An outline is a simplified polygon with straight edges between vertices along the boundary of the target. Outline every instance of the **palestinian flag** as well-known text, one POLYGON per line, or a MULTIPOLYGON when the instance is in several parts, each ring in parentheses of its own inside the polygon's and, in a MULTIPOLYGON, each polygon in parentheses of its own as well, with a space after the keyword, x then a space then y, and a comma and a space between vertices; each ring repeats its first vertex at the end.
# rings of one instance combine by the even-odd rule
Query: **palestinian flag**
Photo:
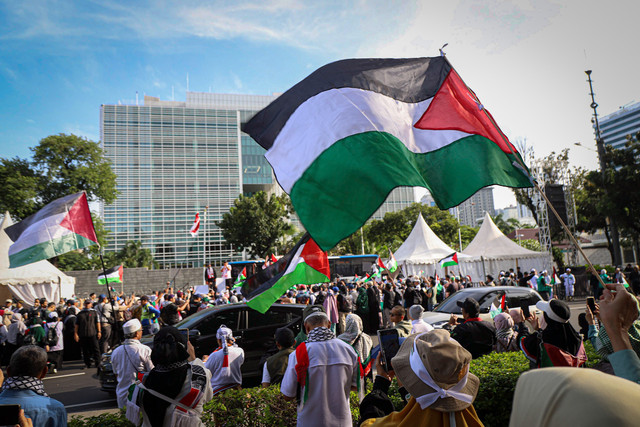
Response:
POLYGON ((243 268, 243 269, 238 276, 237 275, 236 281, 232 289, 234 289, 240 287, 245 279, 246 279, 246 267, 243 268))
POLYGON ((273 255, 272 253, 270 258, 272 263, 274 263, 278 261, 279 260, 275 257, 274 253, 273 255))
POLYGON ((438 261, 443 268, 446 267, 451 266, 458 265, 458 259, 457 254, 455 251, 454 253, 438 261))
POLYGON ((80 192, 52 201, 35 214, 5 229, 8 236, 14 243, 10 246, 9 251, 10 269, 66 253, 70 251, 84 248, 98 243, 85 192, 80 192))
POLYGON ((388 271, 392 273, 396 271, 398 266, 397 262, 392 252, 389 249, 389 252, 390 256, 388 261, 387 262, 387 267, 388 271))
POLYGON ((367 272, 364 277, 363 275, 362 282, 365 283, 370 280, 371 280, 371 277, 367 272))
POLYGON ((197 237, 200 225, 200 220, 199 213, 196 213, 194 222, 190 230, 190 233, 192 237, 197 237))
POLYGON ((386 266, 383 262, 380 257, 378 257, 376 262, 376 266, 379 267, 379 271, 386 270, 387 268, 386 266))
POLYGON ((312 239, 307 232, 293 249, 271 265, 245 280, 241 293, 246 297, 248 306, 262 313, 266 312, 277 299, 291 287, 300 284, 310 284, 325 283, 330 281, 329 263, 326 252, 322 251, 312 239))
POLYGON ((327 250, 360 228, 383 202, 391 190, 399 186, 418 186, 428 188, 440 210, 456 206, 484 187, 495 184, 510 187, 532 187, 528 172, 517 164, 521 156, 497 126, 488 112, 444 57, 402 59, 352 59, 335 62, 322 67, 284 93, 245 124, 241 128, 267 150, 266 157, 272 166, 282 188, 289 194, 301 222, 321 248, 327 250))
POLYGON ((109 283, 123 283, 123 265, 120 265, 107 270, 103 273, 98 275, 98 283, 103 285, 109 283))

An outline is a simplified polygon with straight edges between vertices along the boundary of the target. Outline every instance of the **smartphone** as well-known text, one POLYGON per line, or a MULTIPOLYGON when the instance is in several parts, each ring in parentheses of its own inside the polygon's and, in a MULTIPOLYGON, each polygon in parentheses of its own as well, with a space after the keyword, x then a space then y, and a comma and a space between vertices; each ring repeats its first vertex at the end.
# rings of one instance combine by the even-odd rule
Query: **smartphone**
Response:
POLYGON ((593 297, 587 297, 587 304, 589 307, 593 315, 594 312, 595 314, 596 309, 595 302, 595 298, 593 297))
POLYGON ((523 312, 524 317, 523 321, 524 320, 530 317, 531 315, 528 302, 528 299, 521 299, 520 304, 520 306, 523 312))
POLYGON ((186 337, 189 338, 189 332, 190 332, 188 328, 178 328, 178 332, 179 331, 184 334, 185 334, 186 337))
POLYGON ((22 407, 18 404, 2 404, 0 407, 0 419, 1 425, 19 425, 19 414, 22 407))
POLYGON ((396 355, 399 350, 400 346, 398 330, 394 328, 389 329, 379 330, 378 329, 377 333, 380 345, 382 357, 382 362, 384 366, 387 371, 393 370, 391 360, 396 355))

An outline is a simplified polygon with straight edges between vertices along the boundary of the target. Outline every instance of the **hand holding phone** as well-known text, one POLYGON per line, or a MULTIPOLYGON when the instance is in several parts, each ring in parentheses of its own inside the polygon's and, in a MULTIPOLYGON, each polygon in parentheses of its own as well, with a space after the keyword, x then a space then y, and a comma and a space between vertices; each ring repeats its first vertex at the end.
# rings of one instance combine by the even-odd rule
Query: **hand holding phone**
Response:
POLYGON ((384 369, 388 372, 394 369, 391 362, 392 358, 396 355, 400 347, 399 336, 398 330, 394 328, 390 329, 378 330, 377 333, 380 345, 382 358, 381 359, 384 369))
POLYGON ((21 406, 18 404, 2 404, 0 407, 0 420, 2 420, 2 425, 20 425, 20 418, 21 406))
POLYGON ((595 298, 593 297, 587 297, 587 304, 593 315, 595 315, 597 310, 596 307, 595 298))
POLYGON ((529 305, 527 299, 521 299, 520 305, 523 312, 523 316, 524 318, 523 320, 529 319, 531 317, 531 313, 529 307, 529 305))

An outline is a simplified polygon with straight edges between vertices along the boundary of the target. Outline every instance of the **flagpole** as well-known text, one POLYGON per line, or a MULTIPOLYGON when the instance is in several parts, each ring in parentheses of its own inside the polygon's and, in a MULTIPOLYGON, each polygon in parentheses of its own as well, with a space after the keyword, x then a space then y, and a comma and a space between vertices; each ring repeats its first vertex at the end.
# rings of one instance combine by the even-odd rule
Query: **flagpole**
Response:
POLYGON ((111 296, 109 286, 109 282, 108 282, 106 270, 102 254, 100 251, 100 257, 101 263, 103 270, 103 274, 105 278, 105 284, 107 288, 108 296, 110 303, 111 301, 111 296))
MULTIPOLYGON (((541 195, 552 212, 557 219, 575 247, 577 248, 587 262, 591 271, 598 279, 602 287, 606 289, 603 279, 600 277, 592 263, 586 254, 582 249, 575 238, 550 201, 540 187, 537 181, 531 174, 521 158, 518 154, 514 153, 512 145, 500 129, 491 115, 490 116, 484 107, 481 110, 501 136, 511 153, 527 175, 534 187, 541 195)), ((442 51, 441 50, 441 55, 451 68, 465 85, 469 91, 474 97, 476 102, 480 105, 482 105, 473 91, 469 88, 442 51)))

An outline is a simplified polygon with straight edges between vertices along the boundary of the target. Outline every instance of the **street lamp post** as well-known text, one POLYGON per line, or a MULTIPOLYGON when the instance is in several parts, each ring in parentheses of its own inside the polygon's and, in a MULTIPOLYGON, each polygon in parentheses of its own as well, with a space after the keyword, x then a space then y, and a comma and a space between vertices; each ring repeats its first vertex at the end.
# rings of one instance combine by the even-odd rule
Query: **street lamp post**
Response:
MULTIPOLYGON (((605 154, 604 141, 601 136, 598 119, 597 110, 598 105, 595 101, 591 77, 592 70, 587 70, 584 72, 588 75, 588 80, 592 102, 590 106, 593 110, 594 133, 595 133, 597 149, 602 177, 604 186, 606 180, 606 169, 605 154)), ((613 264, 617 266, 622 265, 622 258, 620 249, 618 228, 614 218, 609 216, 606 217, 606 222, 610 232, 613 249, 613 264)))

